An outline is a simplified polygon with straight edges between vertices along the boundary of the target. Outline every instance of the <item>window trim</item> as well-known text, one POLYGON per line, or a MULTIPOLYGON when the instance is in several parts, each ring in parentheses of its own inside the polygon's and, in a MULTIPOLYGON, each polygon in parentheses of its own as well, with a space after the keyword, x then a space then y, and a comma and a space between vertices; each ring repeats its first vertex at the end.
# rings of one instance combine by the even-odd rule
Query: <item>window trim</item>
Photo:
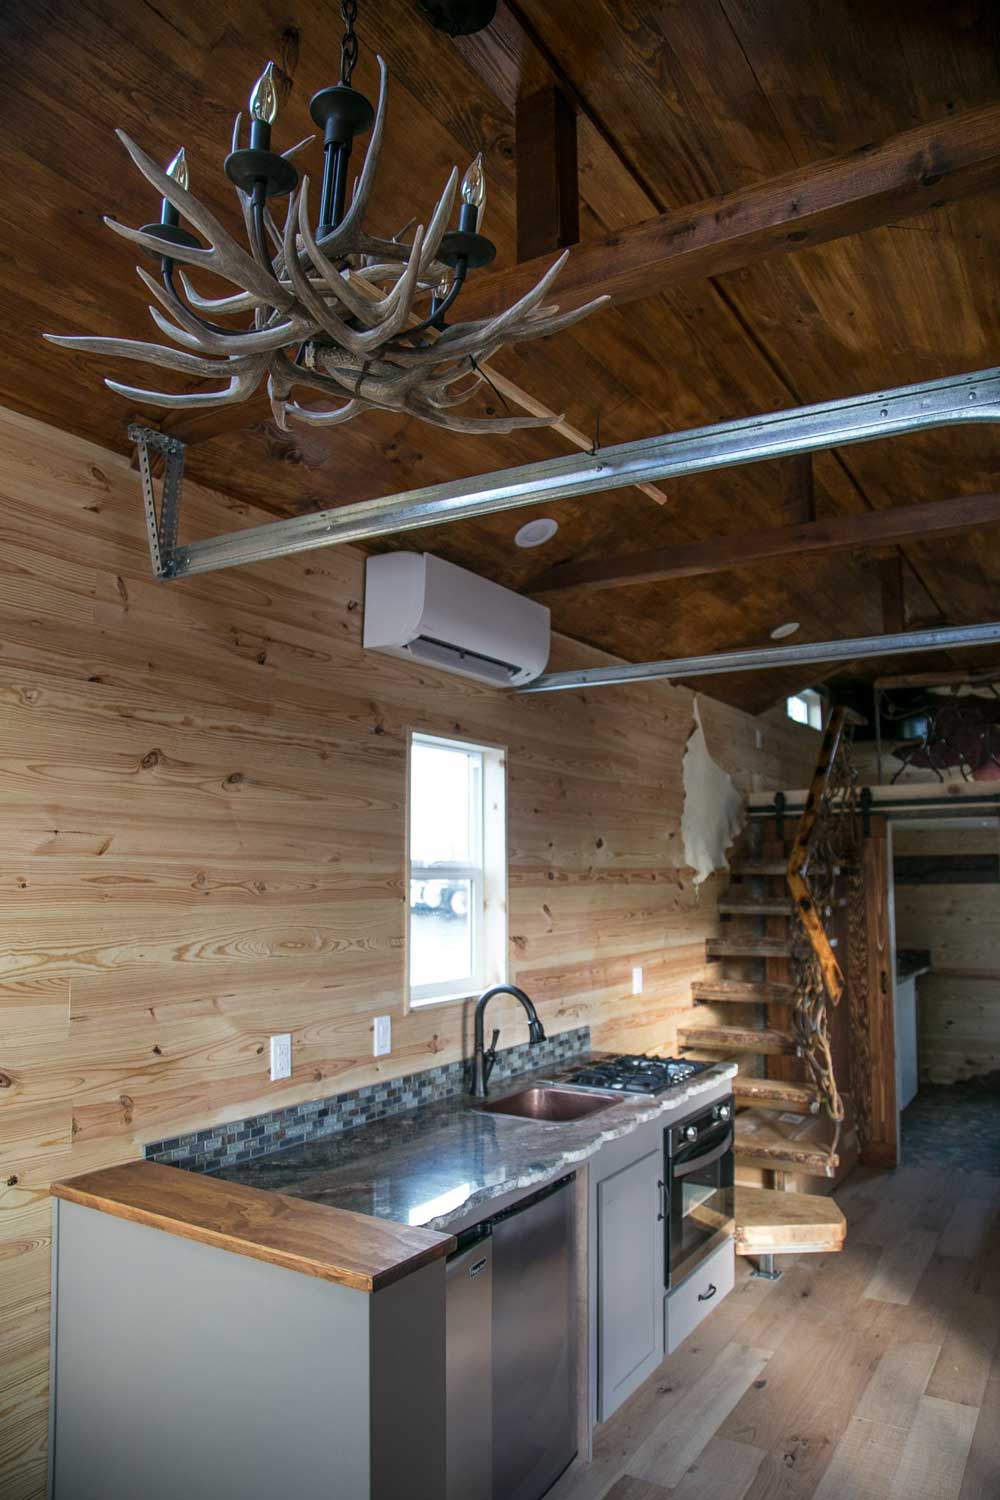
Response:
POLYGON ((508 888, 508 848, 507 749, 505 745, 422 729, 409 729, 407 736, 405 807, 405 859, 403 877, 404 935, 404 1013, 446 1004, 464 1003, 494 984, 506 982, 508 958, 507 904, 508 888), (427 872, 427 878, 451 877, 470 880, 473 898, 470 904, 475 972, 447 984, 433 981, 415 988, 410 983, 411 919, 408 888, 415 873, 410 851, 412 775, 412 752, 414 744, 423 742, 464 752, 477 751, 483 757, 477 837, 480 859, 479 864, 416 865, 416 873, 427 872), (481 885, 481 901, 476 895, 481 885))

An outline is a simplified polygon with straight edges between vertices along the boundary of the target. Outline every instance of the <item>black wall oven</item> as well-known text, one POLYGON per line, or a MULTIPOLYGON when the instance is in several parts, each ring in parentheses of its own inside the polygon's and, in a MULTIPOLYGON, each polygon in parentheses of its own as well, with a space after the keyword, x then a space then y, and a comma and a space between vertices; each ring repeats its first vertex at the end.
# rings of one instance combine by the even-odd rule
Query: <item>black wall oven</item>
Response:
POLYGON ((676 1287, 701 1261, 734 1233, 733 1099, 731 1095, 665 1131, 665 1280, 667 1288, 676 1287))

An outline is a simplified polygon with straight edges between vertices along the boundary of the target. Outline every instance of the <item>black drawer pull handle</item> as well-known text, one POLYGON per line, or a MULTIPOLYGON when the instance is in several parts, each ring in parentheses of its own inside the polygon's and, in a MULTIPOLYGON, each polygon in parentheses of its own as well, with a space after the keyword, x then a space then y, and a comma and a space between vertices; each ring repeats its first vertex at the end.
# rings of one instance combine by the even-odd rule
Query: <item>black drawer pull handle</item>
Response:
POLYGON ((657 1180, 658 1202, 659 1206, 657 1216, 657 1221, 660 1222, 664 1220, 666 1203, 665 1196, 665 1183, 661 1180, 657 1180))
POLYGON ((710 1283, 708 1289, 705 1293, 699 1294, 697 1300, 701 1302, 707 1301, 716 1295, 717 1289, 716 1285, 710 1283))

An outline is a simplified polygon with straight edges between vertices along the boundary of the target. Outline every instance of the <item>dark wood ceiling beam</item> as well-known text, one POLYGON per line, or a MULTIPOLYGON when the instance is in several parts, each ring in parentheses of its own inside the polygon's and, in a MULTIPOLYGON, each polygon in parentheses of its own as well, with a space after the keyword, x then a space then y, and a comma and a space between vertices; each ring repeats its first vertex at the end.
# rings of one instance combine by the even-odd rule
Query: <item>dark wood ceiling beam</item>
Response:
POLYGON ((882 628, 884 633, 898 633, 906 630, 906 611, 904 565, 903 558, 897 553, 880 559, 879 564, 879 574, 882 614, 882 628))
POLYGON ((516 192, 516 228, 518 261, 526 261, 579 243, 579 198, 576 115, 571 103, 557 85, 549 85, 526 97, 517 99, 515 120, 516 192))
POLYGON ((753 563, 790 557, 868 549, 953 534, 980 526, 1000 524, 1000 493, 985 493, 776 528, 749 536, 735 535, 555 567, 533 581, 524 591, 533 595, 573 589, 597 591, 727 571, 753 563))
MULTIPOLYGON (((620 304, 657 294, 688 279, 713 277, 737 270, 768 255, 787 253, 911 217, 997 188, 1000 171, 1000 104, 992 104, 905 131, 882 142, 814 163, 744 189, 664 214, 572 249, 555 291, 560 306, 572 307, 600 294, 620 304)), ((526 293, 551 262, 549 255, 472 281, 463 294, 462 318, 492 316, 526 293)))

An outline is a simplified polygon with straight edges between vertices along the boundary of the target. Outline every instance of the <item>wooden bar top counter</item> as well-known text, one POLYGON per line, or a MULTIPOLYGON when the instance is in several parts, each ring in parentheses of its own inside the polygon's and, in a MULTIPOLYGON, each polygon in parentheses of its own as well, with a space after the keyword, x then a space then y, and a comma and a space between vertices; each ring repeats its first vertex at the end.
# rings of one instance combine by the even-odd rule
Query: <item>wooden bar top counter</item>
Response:
POLYGON ((99 1170, 52 1184, 54 1197, 367 1293, 374 1293, 449 1252, 456 1244, 452 1236, 232 1183, 143 1160, 99 1170))

